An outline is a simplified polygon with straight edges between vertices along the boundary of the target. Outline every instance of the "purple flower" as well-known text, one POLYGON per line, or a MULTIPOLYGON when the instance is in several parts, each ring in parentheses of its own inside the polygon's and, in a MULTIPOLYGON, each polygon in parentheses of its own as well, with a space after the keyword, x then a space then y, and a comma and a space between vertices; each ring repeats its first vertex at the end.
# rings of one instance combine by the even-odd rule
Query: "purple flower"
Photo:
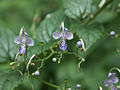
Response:
POLYGON ((76 87, 77 90, 79 89, 80 90, 81 86, 80 84, 77 84, 76 87))
POLYGON ((19 54, 24 54, 26 51, 26 46, 25 48, 26 44, 28 46, 33 46, 34 44, 34 40, 30 39, 32 38, 29 38, 28 34, 24 31, 24 28, 21 28, 20 35, 18 36, 14 39, 14 43, 18 44, 22 44, 21 45, 19 49, 19 54))
POLYGON ((25 53, 26 51, 25 45, 21 45, 19 49, 20 50, 18 50, 20 55, 25 53))
POLYGON ((39 71, 36 71, 35 74, 35 76, 38 76, 39 75, 39 71))
POLYGON ((114 36, 116 34, 114 33, 116 32, 112 31, 111 30, 110 35, 114 36))
POLYGON ((85 45, 83 39, 80 39, 77 43, 77 47, 82 49, 80 50, 86 52, 85 45))
POLYGON ((66 50, 67 49, 67 45, 64 39, 62 40, 61 41, 59 45, 59 48, 62 50, 66 50))
POLYGON ((64 22, 62 22, 59 28, 59 32, 54 32, 53 34, 53 38, 56 39, 62 38, 61 42, 60 43, 59 48, 62 50, 66 50, 67 49, 67 45, 65 40, 67 40, 65 39, 69 40, 73 39, 73 34, 70 32, 68 32, 68 29, 64 27, 64 22))
POLYGON ((119 81, 117 77, 115 77, 115 73, 109 73, 107 78, 104 83, 105 87, 111 87, 111 90, 117 90, 114 85, 115 84, 119 81))
POLYGON ((78 41, 77 43, 77 47, 80 48, 82 45, 82 41, 78 41))

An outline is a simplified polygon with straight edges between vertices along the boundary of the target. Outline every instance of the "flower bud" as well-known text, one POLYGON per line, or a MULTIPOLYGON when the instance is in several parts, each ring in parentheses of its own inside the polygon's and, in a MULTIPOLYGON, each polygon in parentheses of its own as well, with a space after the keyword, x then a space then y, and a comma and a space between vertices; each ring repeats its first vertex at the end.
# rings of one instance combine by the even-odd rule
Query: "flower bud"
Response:
POLYGON ((82 42, 80 41, 77 42, 77 47, 80 48, 82 46, 82 42))
POLYGON ((114 36, 115 34, 114 30, 113 32, 112 30, 110 33, 111 36, 114 36))
POLYGON ((44 46, 44 42, 41 42, 41 46, 44 46))
POLYGON ((55 58, 53 58, 52 61, 55 62, 58 60, 55 58))
POLYGON ((77 87, 75 88, 80 90, 81 85, 79 84, 78 84, 75 86, 77 87))
POLYGON ((33 74, 36 76, 40 75, 39 74, 39 71, 37 71, 33 74))

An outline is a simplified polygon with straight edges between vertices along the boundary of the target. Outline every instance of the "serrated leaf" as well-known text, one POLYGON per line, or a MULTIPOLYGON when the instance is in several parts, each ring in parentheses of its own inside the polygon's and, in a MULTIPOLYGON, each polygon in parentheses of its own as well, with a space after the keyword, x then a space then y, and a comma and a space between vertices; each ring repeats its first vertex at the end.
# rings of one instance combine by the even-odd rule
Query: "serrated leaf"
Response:
POLYGON ((102 32, 104 29, 102 25, 97 23, 96 24, 87 26, 79 25, 77 24, 72 26, 71 29, 72 31, 76 32, 76 34, 80 37, 78 38, 82 38, 86 46, 86 50, 92 46, 96 41, 97 40, 101 37, 102 33, 102 32))
POLYGON ((65 20, 64 13, 62 11, 58 11, 52 14, 50 14, 50 16, 45 19, 40 25, 36 31, 37 38, 36 39, 40 42, 44 42, 44 50, 49 48, 49 47, 53 45, 53 43, 57 40, 54 40, 52 36, 53 36, 53 32, 59 31, 58 30, 59 26, 61 23, 61 22, 65 20))
POLYGON ((3 62, 9 59, 13 59, 15 53, 13 52, 15 52, 14 49, 14 34, 9 30, 3 29, 5 28, 0 28, 0 62, 3 62))
MULTIPOLYGON (((2 68, 0 71, 1 72, 0 75, 0 90, 12 90, 16 87, 21 83, 21 78, 19 73, 14 71, 11 71, 10 68, 6 68, 8 69, 4 69, 4 72, 2 68)), ((3 65, 6 67, 10 67, 8 65, 6 66, 7 65, 3 65)))
POLYGON ((92 4, 92 0, 64 0, 64 5, 66 9, 65 10, 65 14, 69 17, 75 19, 79 18, 83 18, 87 17, 89 12, 92 13, 94 13, 96 9, 97 8, 93 5, 92 4))

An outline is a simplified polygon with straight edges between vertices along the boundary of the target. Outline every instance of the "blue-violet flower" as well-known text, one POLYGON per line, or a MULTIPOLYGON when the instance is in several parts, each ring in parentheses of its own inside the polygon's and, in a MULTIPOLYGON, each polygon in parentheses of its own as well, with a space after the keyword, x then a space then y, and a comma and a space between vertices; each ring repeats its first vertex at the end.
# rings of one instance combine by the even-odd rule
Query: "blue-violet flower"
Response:
POLYGON ((115 73, 109 73, 107 78, 104 83, 105 87, 110 87, 111 89, 112 90, 117 90, 117 88, 113 85, 115 84, 119 81, 117 77, 115 77, 115 73))
POLYGON ((14 43, 18 44, 22 44, 21 45, 18 51, 19 51, 19 54, 25 54, 26 50, 26 45, 29 46, 33 46, 34 44, 34 40, 30 39, 32 38, 29 38, 28 34, 24 31, 24 28, 21 28, 20 35, 18 36, 14 39, 14 43))
POLYGON ((62 50, 66 50, 67 48, 66 39, 69 40, 73 39, 73 34, 70 32, 68 32, 68 29, 64 27, 64 22, 62 22, 59 28, 59 32, 54 32, 53 35, 54 40, 55 39, 59 39, 61 36, 61 41, 59 45, 59 48, 62 50))

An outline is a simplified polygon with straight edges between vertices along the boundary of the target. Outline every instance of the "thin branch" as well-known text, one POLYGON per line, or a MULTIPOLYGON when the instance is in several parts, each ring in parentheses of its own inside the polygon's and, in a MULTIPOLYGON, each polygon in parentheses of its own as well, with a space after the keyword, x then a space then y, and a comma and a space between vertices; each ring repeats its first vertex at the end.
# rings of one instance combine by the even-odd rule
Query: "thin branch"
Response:
POLYGON ((106 1, 106 3, 99 9, 98 10, 94 15, 92 15, 94 16, 89 19, 88 20, 88 21, 84 23, 85 25, 92 21, 100 12, 110 4, 113 0, 110 0, 106 1))
POLYGON ((49 86, 56 88, 61 88, 61 87, 56 85, 42 80, 38 78, 36 78, 36 79, 49 86))

